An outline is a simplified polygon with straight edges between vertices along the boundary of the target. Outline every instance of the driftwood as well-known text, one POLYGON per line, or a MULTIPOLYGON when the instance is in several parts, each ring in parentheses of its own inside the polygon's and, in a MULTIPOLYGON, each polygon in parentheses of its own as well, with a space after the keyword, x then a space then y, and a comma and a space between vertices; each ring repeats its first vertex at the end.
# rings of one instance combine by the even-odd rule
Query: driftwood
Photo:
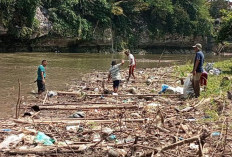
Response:
POLYGON ((121 105, 100 105, 84 106, 59 106, 61 105, 57 106, 41 106, 39 107, 41 111, 42 110, 84 110, 99 109, 109 109, 107 110, 112 109, 138 109, 138 106, 132 105, 127 105, 129 104, 123 105, 123 104, 121 105))
MULTIPOLYGON (((153 97, 158 96, 162 96, 162 97, 164 96, 169 97, 176 96, 177 96, 177 97, 182 95, 180 94, 134 94, 126 95, 122 95, 118 94, 120 95, 116 95, 100 94, 88 94, 85 96, 94 97, 101 97, 99 96, 108 97, 134 97, 145 96, 149 96, 153 97)), ((71 92, 59 92, 61 91, 57 92, 59 96, 60 95, 78 95, 81 93, 71 92)))
MULTIPOLYGON (((13 121, 17 123, 30 124, 34 124, 32 123, 39 124, 48 124, 57 123, 61 123, 69 125, 78 125, 80 123, 103 123, 108 124, 106 123, 110 124, 114 122, 117 122, 118 120, 119 119, 109 120, 84 120, 86 119, 80 120, 69 120, 65 119, 53 120, 49 120, 45 119, 41 120, 36 120, 38 119, 32 121, 28 121, 24 120, 14 119, 13 121)), ((120 121, 125 122, 137 122, 142 123, 146 120, 144 119, 124 119, 120 121)))

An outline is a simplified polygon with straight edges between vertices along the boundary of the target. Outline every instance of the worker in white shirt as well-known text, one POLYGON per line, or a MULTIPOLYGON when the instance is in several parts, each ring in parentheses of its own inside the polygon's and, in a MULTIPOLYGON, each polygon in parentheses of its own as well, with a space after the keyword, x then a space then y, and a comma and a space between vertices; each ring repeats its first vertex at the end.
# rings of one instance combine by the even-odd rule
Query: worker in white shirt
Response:
POLYGON ((128 56, 129 60, 129 75, 127 80, 128 82, 131 76, 131 74, 134 78, 135 80, 136 78, 134 74, 134 72, 136 65, 135 57, 130 53, 130 50, 125 50, 124 53, 128 56))

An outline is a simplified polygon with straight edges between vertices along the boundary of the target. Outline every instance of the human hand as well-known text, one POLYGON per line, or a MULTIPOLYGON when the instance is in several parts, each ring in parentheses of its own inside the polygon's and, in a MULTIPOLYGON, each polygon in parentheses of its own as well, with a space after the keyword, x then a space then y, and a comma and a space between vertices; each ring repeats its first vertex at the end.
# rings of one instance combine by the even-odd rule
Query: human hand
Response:
POLYGON ((192 74, 195 75, 196 75, 196 71, 193 71, 192 74))
POLYGON ((45 80, 43 78, 42 83, 45 84, 45 80))

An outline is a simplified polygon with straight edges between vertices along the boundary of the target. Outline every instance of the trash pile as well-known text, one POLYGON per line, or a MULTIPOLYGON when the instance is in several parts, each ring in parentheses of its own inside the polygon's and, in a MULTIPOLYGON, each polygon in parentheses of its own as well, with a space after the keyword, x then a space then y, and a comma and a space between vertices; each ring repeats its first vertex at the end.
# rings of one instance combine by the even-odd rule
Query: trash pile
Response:
POLYGON ((122 80, 119 89, 118 95, 112 95, 112 83, 107 83, 107 72, 96 72, 84 75, 81 81, 73 81, 68 91, 53 91, 47 92, 43 100, 25 102, 21 105, 18 119, 1 120, 0 123, 1 128, 0 145, 1 156, 13 156, 31 154, 38 156, 109 156, 113 157, 134 156, 138 157, 155 156, 230 156, 232 143, 231 140, 231 131, 230 127, 231 119, 228 112, 230 106, 228 101, 220 97, 217 98, 187 99, 192 92, 190 85, 191 78, 187 77, 183 87, 181 84, 180 78, 175 76, 174 66, 166 68, 141 69, 136 71, 137 80, 126 81, 127 71, 122 71, 121 74, 125 79, 122 80), (210 109, 216 109, 215 112, 210 112, 210 109))

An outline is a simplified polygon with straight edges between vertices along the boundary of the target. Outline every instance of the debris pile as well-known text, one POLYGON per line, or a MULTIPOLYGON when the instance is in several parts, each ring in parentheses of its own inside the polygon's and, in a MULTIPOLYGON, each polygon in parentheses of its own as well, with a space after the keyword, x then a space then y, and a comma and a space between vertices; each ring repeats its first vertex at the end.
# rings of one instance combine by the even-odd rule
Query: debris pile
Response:
POLYGON ((126 81, 127 71, 122 71, 123 79, 119 88, 118 95, 112 95, 112 83, 107 83, 107 73, 103 72, 96 72, 84 75, 81 81, 73 81, 68 91, 47 92, 43 100, 31 102, 26 102, 21 105, 18 119, 0 120, 1 131, 0 150, 2 155, 7 156, 34 154, 40 156, 109 156, 113 157, 128 156, 205 156, 230 156, 232 143, 230 126, 231 118, 228 113, 231 101, 220 97, 216 98, 190 99, 185 99, 182 97, 183 91, 181 84, 180 78, 176 77, 173 66, 168 68, 141 69, 136 71, 137 79, 129 82, 126 81), (160 93, 161 87, 165 85, 177 91, 169 93, 163 87, 160 93))

